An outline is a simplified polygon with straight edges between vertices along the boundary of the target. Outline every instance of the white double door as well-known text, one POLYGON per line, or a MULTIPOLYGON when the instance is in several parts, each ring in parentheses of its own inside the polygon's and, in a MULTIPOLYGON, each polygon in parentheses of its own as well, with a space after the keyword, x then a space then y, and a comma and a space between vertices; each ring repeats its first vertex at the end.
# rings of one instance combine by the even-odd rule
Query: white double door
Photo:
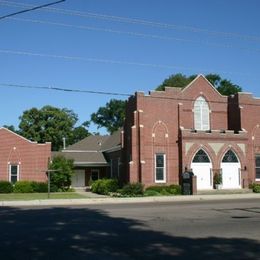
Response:
POLYGON ((197 178, 197 188, 198 190, 202 190, 213 189, 212 180, 212 173, 211 168, 212 170, 212 163, 208 163, 202 162, 204 163, 193 163, 191 164, 191 168, 194 174, 197 178))
POLYGON ((233 163, 222 162, 221 164, 222 174, 222 188, 225 189, 237 189, 241 188, 241 180, 240 167, 241 167, 239 162, 233 163))

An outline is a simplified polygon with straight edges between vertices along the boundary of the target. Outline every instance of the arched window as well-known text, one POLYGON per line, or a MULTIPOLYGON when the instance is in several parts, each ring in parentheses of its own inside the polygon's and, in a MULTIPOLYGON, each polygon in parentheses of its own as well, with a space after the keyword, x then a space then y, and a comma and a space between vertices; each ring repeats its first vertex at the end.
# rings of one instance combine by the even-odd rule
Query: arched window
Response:
POLYGON ((209 107, 207 101, 201 96, 197 98, 194 104, 194 128, 197 130, 208 130, 210 129, 209 118, 209 107))
POLYGON ((192 162, 195 163, 209 163, 210 161, 210 160, 208 156, 205 152, 204 150, 200 149, 196 154, 194 157, 192 162))
POLYGON ((223 163, 234 163, 238 162, 238 159, 234 152, 232 150, 228 150, 224 156, 222 160, 223 163))

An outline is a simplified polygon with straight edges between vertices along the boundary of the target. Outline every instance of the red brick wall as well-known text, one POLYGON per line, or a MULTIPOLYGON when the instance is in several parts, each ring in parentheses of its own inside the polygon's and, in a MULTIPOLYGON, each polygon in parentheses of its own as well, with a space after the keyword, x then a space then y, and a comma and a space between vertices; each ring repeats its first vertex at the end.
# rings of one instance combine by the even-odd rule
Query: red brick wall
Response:
POLYGON ((51 143, 42 144, 38 144, 34 142, 31 142, 20 136, 2 127, 0 130, 0 180, 9 180, 9 165, 14 164, 19 165, 19 176, 20 180, 47 181, 46 173, 45 173, 48 167, 48 160, 51 156, 51 143))
POLYGON ((125 143, 124 152, 125 164, 127 172, 127 180, 132 182, 141 181, 147 186, 155 184, 155 164, 154 159, 155 153, 160 152, 166 154, 167 183, 179 183, 179 174, 183 171, 184 167, 190 167, 191 161, 197 150, 202 147, 207 151, 212 161, 214 169, 220 169, 221 160, 228 149, 232 149, 239 158, 241 165, 241 172, 242 180, 245 186, 254 180, 254 156, 252 138, 252 134, 257 124, 260 124, 260 106, 257 108, 251 104, 260 104, 260 100, 254 101, 250 95, 245 94, 236 96, 228 102, 228 98, 219 94, 207 80, 202 76, 200 76, 183 90, 175 88, 168 88, 164 91, 155 91, 146 96, 144 93, 138 93, 129 100, 127 108, 126 119, 124 130, 125 143), (210 126, 211 132, 199 131, 192 133, 191 130, 194 126, 194 114, 193 112, 194 102, 199 96, 203 96, 208 103, 210 111, 210 126), (248 132, 237 132, 243 127, 248 132), (251 105, 244 105, 240 108, 241 101, 251 105), (218 146, 221 148, 213 150, 214 145, 218 146), (191 146, 189 151, 185 151, 188 146, 191 146))

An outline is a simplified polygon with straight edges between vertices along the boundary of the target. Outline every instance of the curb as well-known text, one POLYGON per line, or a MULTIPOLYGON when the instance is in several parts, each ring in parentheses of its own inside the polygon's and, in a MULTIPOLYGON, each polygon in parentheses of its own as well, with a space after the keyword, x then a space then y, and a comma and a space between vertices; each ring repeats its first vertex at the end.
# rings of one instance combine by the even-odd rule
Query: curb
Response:
POLYGON ((123 198, 93 198, 71 199, 53 199, 22 201, 0 201, 0 207, 11 206, 61 206, 68 205, 66 206, 81 205, 93 205, 98 204, 96 205, 104 204, 102 205, 111 204, 120 204, 141 203, 164 202, 175 202, 210 201, 227 200, 250 199, 260 199, 260 194, 252 193, 248 194, 230 194, 208 195, 195 195, 179 196, 157 197, 123 198))

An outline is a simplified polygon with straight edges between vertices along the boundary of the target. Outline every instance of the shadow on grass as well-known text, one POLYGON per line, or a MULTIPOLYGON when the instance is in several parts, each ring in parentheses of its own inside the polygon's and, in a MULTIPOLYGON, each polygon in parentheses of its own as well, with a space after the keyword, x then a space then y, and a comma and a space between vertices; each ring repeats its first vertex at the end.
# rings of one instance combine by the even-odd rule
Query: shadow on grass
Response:
POLYGON ((103 211, 83 208, 64 208, 60 207, 52 208, 38 208, 30 209, 2 207, 0 210, 0 259, 20 259, 24 260, 29 259, 119 259, 162 259, 166 258, 187 259, 260 259, 260 243, 254 240, 235 238, 237 239, 218 238, 212 237, 195 239, 184 237, 178 237, 170 236, 164 233, 150 230, 141 222, 134 220, 123 218, 115 218, 108 215, 103 211))

